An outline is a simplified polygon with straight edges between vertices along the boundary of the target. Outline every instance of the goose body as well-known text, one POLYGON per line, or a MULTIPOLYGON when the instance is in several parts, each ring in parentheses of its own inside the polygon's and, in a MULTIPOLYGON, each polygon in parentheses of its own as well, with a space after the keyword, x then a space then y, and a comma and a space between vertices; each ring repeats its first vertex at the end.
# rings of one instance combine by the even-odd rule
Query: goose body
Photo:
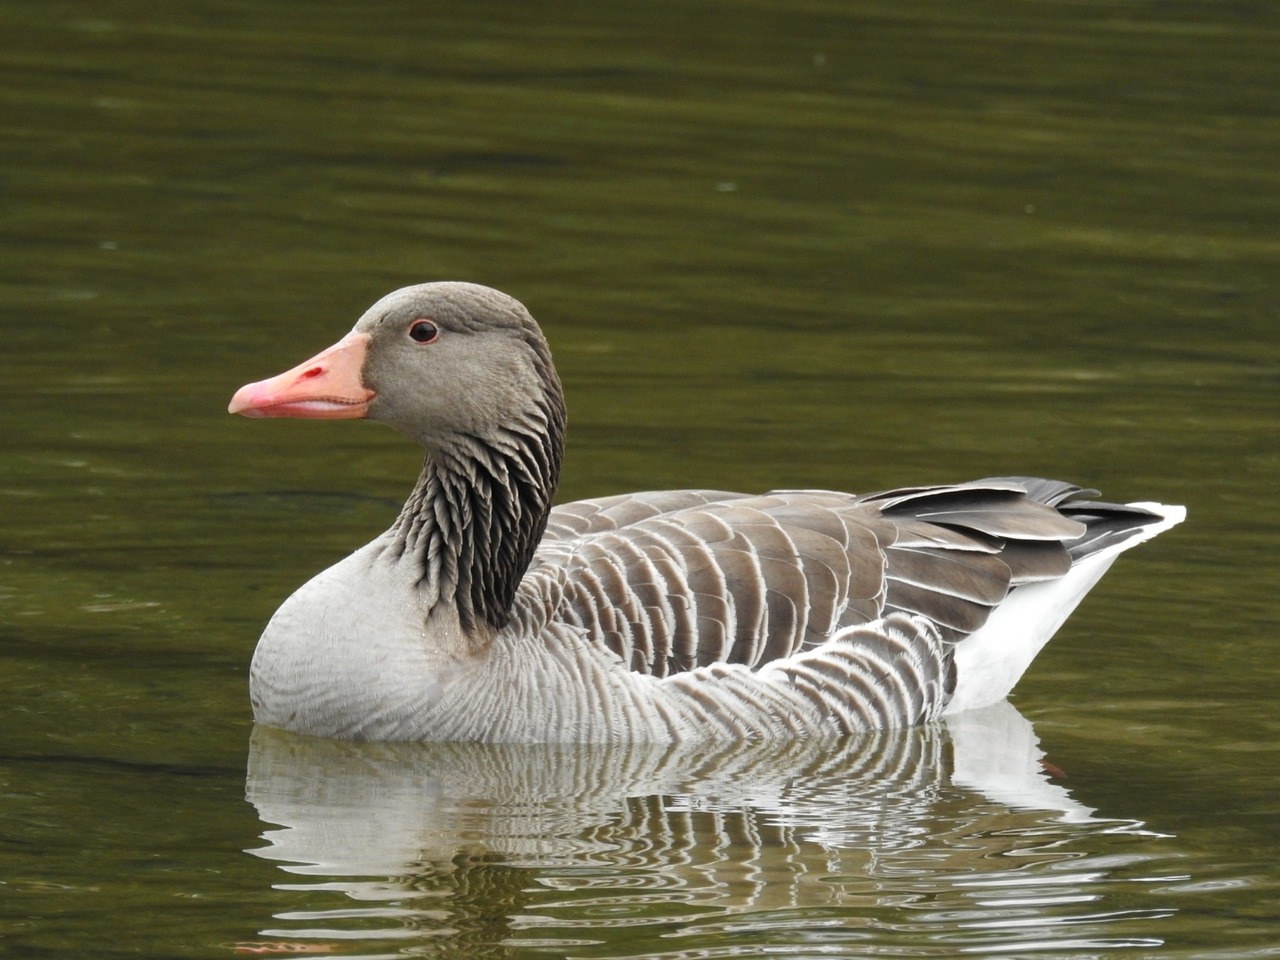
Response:
POLYGON ((1033 658, 1120 552, 1182 521, 1185 510, 1153 503, 1109 504, 1068 483, 1030 478, 1001 478, 859 495, 828 491, 776 491, 762 495, 696 490, 645 492, 550 506, 561 464, 565 419, 562 395, 546 341, 523 305, 498 291, 464 282, 404 287, 374 304, 340 343, 280 376, 240 388, 229 409, 252 417, 377 418, 403 431, 427 449, 423 471, 396 522, 384 534, 300 587, 269 621, 252 660, 251 695, 256 721, 310 735, 373 740, 577 741, 810 736, 923 723, 1005 698, 1033 658))

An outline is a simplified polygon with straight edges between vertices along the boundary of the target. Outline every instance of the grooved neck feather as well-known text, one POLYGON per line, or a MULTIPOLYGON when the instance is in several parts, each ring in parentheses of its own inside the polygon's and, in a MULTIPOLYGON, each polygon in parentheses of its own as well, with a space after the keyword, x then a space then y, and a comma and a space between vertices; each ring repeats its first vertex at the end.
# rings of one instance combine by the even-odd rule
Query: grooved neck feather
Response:
POLYGON ((444 603, 454 608, 466 634, 474 636, 483 624, 496 631, 507 624, 517 588, 544 533, 562 462, 565 419, 558 383, 550 383, 533 416, 489 439, 463 435, 428 452, 421 475, 392 528, 395 543, 419 565, 419 588, 425 591, 429 612, 444 603))

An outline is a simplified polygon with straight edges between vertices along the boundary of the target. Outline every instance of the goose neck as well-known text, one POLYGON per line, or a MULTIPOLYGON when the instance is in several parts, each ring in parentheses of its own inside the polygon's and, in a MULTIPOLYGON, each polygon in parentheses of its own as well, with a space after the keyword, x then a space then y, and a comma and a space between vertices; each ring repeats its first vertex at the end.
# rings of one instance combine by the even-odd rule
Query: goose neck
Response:
POLYGON ((525 435, 511 434, 488 442, 472 437, 448 448, 429 450, 421 475, 391 531, 401 559, 414 563, 418 588, 431 615, 439 612, 442 606, 453 611, 465 636, 488 637, 507 624, 519 585, 545 530, 558 475, 560 448, 525 435))

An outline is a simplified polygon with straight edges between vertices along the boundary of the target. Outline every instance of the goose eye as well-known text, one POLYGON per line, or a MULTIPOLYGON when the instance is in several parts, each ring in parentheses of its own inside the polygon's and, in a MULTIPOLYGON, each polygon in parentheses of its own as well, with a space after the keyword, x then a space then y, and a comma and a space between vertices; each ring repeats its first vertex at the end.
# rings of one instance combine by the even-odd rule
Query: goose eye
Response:
POLYGON ((414 320, 408 330, 408 334, 411 339, 420 344, 427 344, 436 341, 439 336, 439 329, 433 322, 424 319, 414 320))

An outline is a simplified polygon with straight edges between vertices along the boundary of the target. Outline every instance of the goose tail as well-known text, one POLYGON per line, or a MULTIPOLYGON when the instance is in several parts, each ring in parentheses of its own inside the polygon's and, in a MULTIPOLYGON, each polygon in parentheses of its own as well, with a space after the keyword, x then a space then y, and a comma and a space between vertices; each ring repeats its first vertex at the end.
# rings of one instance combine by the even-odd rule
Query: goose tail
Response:
POLYGON ((981 628, 958 643, 955 652, 957 683, 955 692, 944 712, 949 715, 987 706, 1005 699, 1031 662, 1119 554, 1170 529, 1185 519, 1186 508, 1144 501, 1122 505, 1075 499, 1055 504, 1062 513, 1086 524, 1086 533, 1068 548, 1074 562, 1069 572, 1057 579, 1016 585, 981 628))

